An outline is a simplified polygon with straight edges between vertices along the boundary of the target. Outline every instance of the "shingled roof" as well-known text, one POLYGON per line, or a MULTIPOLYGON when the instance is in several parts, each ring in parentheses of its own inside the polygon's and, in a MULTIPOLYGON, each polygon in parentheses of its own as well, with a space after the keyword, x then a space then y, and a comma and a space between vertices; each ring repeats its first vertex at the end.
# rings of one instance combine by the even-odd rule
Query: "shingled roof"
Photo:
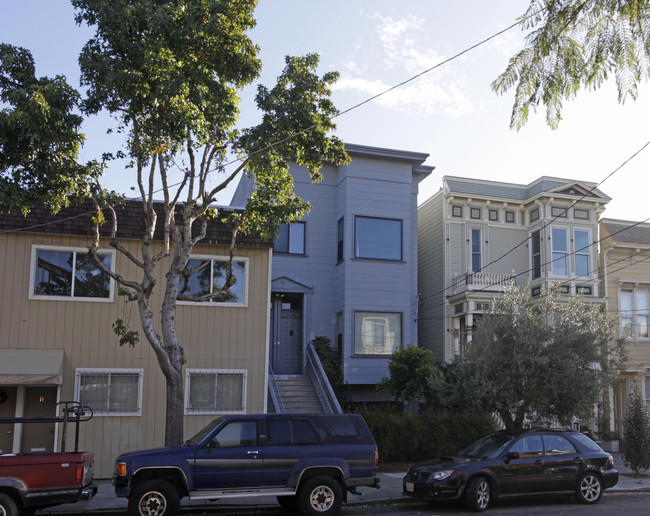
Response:
MULTIPOLYGON (((91 202, 83 202, 63 209, 54 216, 47 207, 33 207, 26 217, 18 212, 0 212, 0 231, 5 232, 9 231, 22 232, 89 236, 93 236, 93 224, 91 218, 94 213, 94 208, 91 202)), ((141 216, 142 206, 140 200, 128 200, 124 203, 115 207, 118 220, 117 237, 123 239, 140 239, 144 232, 144 223, 141 216)), ((201 243, 230 245, 232 230, 232 224, 223 223, 216 219, 208 221, 207 234, 201 243)), ((271 247, 273 243, 263 239, 258 235, 246 235, 239 233, 237 239, 237 245, 247 247, 271 247)), ((162 240, 163 219, 162 215, 163 209, 162 203, 155 203, 155 209, 159 215, 154 240, 162 240)), ((108 221, 100 227, 100 235, 105 237, 110 236, 111 225, 110 220, 110 214, 106 214, 108 221)), ((235 211, 228 208, 219 208, 220 216, 235 211)))

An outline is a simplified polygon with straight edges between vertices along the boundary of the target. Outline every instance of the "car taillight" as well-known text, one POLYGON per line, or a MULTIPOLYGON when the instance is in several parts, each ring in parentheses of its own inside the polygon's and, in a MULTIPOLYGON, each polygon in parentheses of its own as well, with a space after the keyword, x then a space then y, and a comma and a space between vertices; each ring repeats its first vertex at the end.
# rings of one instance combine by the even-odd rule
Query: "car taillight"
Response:
POLYGON ((378 461, 379 463, 378 454, 378 450, 376 450, 375 453, 375 467, 378 467, 378 461))
POLYGON ((75 474, 75 483, 77 484, 81 484, 83 483, 84 473, 84 468, 83 464, 78 464, 76 465, 75 474))
POLYGON ((614 468, 614 460, 612 455, 609 455, 608 458, 608 463, 610 467, 610 468, 614 468))

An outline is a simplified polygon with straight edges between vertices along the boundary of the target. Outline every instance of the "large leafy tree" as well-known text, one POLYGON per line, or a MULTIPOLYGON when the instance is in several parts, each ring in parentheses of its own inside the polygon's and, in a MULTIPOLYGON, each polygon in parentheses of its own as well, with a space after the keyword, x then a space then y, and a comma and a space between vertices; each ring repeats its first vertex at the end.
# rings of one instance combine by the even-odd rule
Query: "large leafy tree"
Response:
MULTIPOLYGON (((87 42, 80 55, 81 80, 87 91, 80 108, 88 116, 107 110, 117 121, 117 130, 126 136, 126 146, 114 156, 126 159, 139 198, 145 227, 138 256, 130 252, 116 237, 119 220, 105 199, 96 195, 96 223, 110 222, 112 229, 110 244, 141 270, 139 278, 131 278, 105 269, 96 254, 100 244, 98 228, 91 248, 96 264, 120 283, 122 293, 139 307, 142 332, 154 351, 166 380, 166 446, 183 442, 183 390, 182 367, 186 354, 176 332, 175 319, 176 304, 194 247, 204 238, 209 218, 222 217, 212 205, 218 193, 244 171, 254 177, 256 188, 244 211, 228 218, 232 226, 231 262, 238 232, 257 232, 270 239, 281 223, 294 221, 307 211, 310 205, 293 194, 293 182, 287 166, 291 159, 306 167, 314 180, 320 179, 319 171, 324 160, 340 165, 348 160, 342 141, 329 135, 334 128, 332 117, 338 113, 330 99, 330 86, 339 77, 334 71, 317 76, 318 56, 287 57, 285 67, 273 88, 258 87, 256 101, 262 120, 256 127, 237 129, 241 89, 255 81, 261 68, 257 48, 247 33, 256 24, 253 15, 256 0, 72 0, 78 22, 95 28, 94 37, 87 42), (164 266, 161 307, 152 305, 157 273, 164 266), (162 227, 162 245, 154 243, 154 230, 162 227)), ((222 290, 196 298, 182 292, 183 299, 202 301, 226 297, 236 278, 229 271, 222 290)), ((114 327, 123 343, 136 344, 140 333, 119 320, 114 327)))
POLYGON ((618 337, 618 321, 601 306, 588 303, 580 296, 563 296, 558 286, 544 292, 538 297, 531 300, 527 289, 519 289, 513 286, 502 296, 495 299, 493 312, 485 315, 477 322, 476 329, 461 361, 465 376, 473 379, 477 384, 482 398, 489 401, 491 408, 499 413, 507 428, 521 428, 526 417, 537 418, 541 421, 568 424, 573 417, 591 418, 594 406, 622 369, 626 358, 624 339, 618 337))
POLYGON ((526 123, 530 110, 541 103, 546 106, 546 122, 551 127, 556 129, 560 121, 563 101, 571 99, 583 88, 597 89, 610 77, 615 79, 620 103, 630 97, 636 100, 639 84, 650 76, 650 0, 532 0, 527 11, 521 18, 522 29, 528 31, 525 48, 512 57, 506 70, 491 85, 499 95, 514 87, 515 97, 510 126, 519 129, 526 123))

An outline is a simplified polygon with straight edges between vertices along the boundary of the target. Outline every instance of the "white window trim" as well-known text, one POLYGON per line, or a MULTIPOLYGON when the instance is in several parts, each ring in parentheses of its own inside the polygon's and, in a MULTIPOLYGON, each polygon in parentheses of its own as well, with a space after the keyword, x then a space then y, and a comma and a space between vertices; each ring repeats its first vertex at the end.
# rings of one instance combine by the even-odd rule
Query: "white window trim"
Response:
POLYGON ((224 414, 246 414, 247 404, 246 406, 247 396, 247 375, 248 371, 245 369, 186 369, 185 388, 184 413, 186 415, 201 415, 224 414), (193 409, 189 408, 190 398, 190 378, 191 374, 213 374, 217 375, 222 374, 241 374, 243 378, 242 398, 242 410, 239 411, 229 410, 225 412, 215 409, 216 410, 204 409, 193 409))
POLYGON ((353 310, 353 336, 352 340, 353 352, 353 356, 365 358, 366 357, 391 357, 394 353, 357 353, 357 342, 356 338, 357 330, 357 324, 356 317, 358 313, 364 313, 373 314, 380 316, 388 314, 393 315, 399 315, 400 325, 399 344, 396 348, 395 351, 403 348, 404 332, 404 312, 394 312, 382 310, 363 309, 365 310, 353 310))
POLYGON ((117 412, 95 411, 93 408, 93 416, 100 417, 140 416, 142 415, 143 376, 144 370, 140 368, 133 369, 111 368, 77 368, 75 371, 75 382, 74 391, 76 400, 80 400, 80 376, 86 374, 138 374, 139 378, 138 381, 137 410, 132 412, 117 412))
POLYGON ((468 235, 469 247, 468 252, 469 260, 468 269, 473 273, 483 272, 484 257, 486 249, 485 248, 484 241, 487 239, 485 233, 485 228, 481 226, 468 226, 468 235), (474 272, 473 268, 473 258, 474 254, 473 249, 473 231, 479 231, 479 270, 474 272))
MULTIPOLYGON (((230 302, 214 302, 206 301, 202 302, 182 300, 176 300, 177 305, 203 306, 222 307, 233 307, 244 308, 248 307, 249 279, 249 257, 236 257, 232 259, 235 262, 243 262, 245 271, 245 280, 244 299, 242 303, 230 302)), ((222 261, 228 262, 229 258, 228 256, 218 255, 196 255, 192 254, 189 259, 222 261)))
MULTIPOLYGON (((551 226, 551 232, 550 230, 551 238, 551 272, 553 277, 566 278, 570 277, 571 273, 571 259, 570 238, 572 235, 569 227, 563 226, 551 226), (561 229, 565 231, 566 237, 566 251, 564 251, 565 256, 566 270, 566 274, 556 274, 555 269, 555 259, 554 255, 556 252, 554 246, 553 229, 561 229)), ((559 253, 563 251, 557 251, 559 253)))
POLYGON ((590 228, 575 227, 572 229, 573 245, 573 271, 576 278, 583 279, 592 279, 594 275, 594 269, 592 249, 595 247, 592 245, 592 232, 590 228), (589 273, 585 276, 578 276, 575 262, 578 255, 582 256, 587 255, 588 257, 588 263, 589 273), (578 231, 587 232, 587 241, 588 241, 586 249, 579 252, 577 243, 576 232, 578 231))
MULTIPOLYGON (((30 277, 28 299, 33 300, 68 301, 99 302, 101 303, 114 301, 115 286, 115 282, 111 277, 109 280, 109 298, 104 298, 82 297, 66 296, 44 295, 38 295, 34 294, 37 258, 37 253, 39 250, 63 252, 74 252, 88 254, 88 248, 33 244, 31 252, 30 277)), ((101 249, 98 254, 107 254, 111 256, 111 272, 115 271, 116 250, 105 249, 101 249)), ((75 272, 73 269, 73 278, 75 272)))
MULTIPOLYGON (((627 288, 619 289, 618 295, 619 313, 623 312, 621 305, 621 296, 623 293, 627 293, 631 294, 632 300, 630 331, 628 335, 631 340, 646 342, 650 340, 650 327, 648 336, 642 336, 640 330, 641 325, 640 320, 641 316, 650 316, 650 305, 647 309, 648 313, 640 313, 643 311, 638 307, 637 296, 639 291, 647 291, 650 304, 650 285, 645 283, 631 288, 627 288)), ((620 317, 620 334, 622 337, 625 333, 625 325, 623 322, 622 317, 620 317)))

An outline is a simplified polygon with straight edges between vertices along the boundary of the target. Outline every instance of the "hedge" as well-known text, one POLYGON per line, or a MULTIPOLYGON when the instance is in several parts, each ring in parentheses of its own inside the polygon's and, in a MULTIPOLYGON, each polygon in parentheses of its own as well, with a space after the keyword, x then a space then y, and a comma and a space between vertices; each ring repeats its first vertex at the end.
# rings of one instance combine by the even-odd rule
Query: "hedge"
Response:
POLYGON ((481 437, 495 431, 496 425, 492 417, 486 414, 439 414, 427 413, 415 415, 400 413, 391 413, 368 410, 360 412, 368 424, 378 446, 380 462, 406 462, 427 460, 443 454, 454 453, 481 437))

